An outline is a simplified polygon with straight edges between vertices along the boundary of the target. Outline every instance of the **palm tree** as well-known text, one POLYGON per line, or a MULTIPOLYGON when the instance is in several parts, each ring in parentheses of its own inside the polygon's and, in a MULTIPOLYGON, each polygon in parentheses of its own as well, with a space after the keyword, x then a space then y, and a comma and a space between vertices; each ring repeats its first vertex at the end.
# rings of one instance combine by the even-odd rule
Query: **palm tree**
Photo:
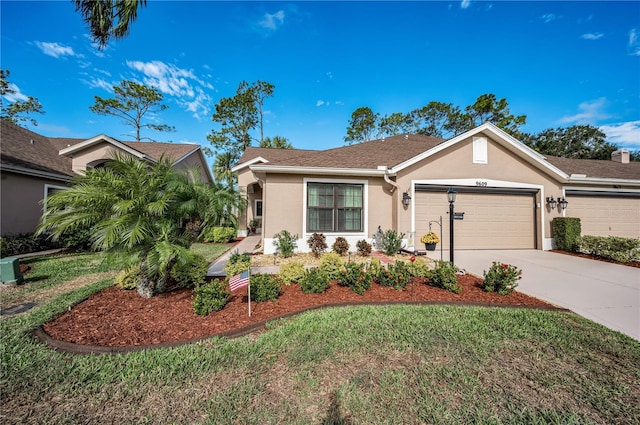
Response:
POLYGON ((44 215, 38 233, 48 232, 55 239, 76 228, 91 227, 93 247, 111 254, 128 265, 139 264, 141 273, 137 288, 141 296, 150 297, 165 290, 169 272, 175 263, 184 263, 188 256, 188 248, 194 240, 185 229, 197 206, 191 195, 194 190, 187 175, 173 169, 170 161, 161 158, 157 163, 150 164, 131 157, 119 156, 102 168, 87 171, 86 175, 77 177, 69 189, 57 192, 47 199, 44 215))
POLYGON ((130 25, 136 20, 138 8, 146 5, 146 0, 73 0, 76 10, 80 12, 84 20, 89 26, 92 37, 101 49, 106 47, 110 38, 121 39, 128 35, 130 25))
POLYGON ((265 148, 293 149, 293 145, 289 142, 287 138, 280 136, 274 136, 273 138, 267 137, 263 139, 260 143, 260 147, 265 148))
POLYGON ((219 182, 226 182, 227 186, 231 187, 235 186, 236 176, 231 170, 238 159, 237 155, 233 152, 229 151, 223 153, 217 154, 214 165, 213 164, 214 178, 219 182))

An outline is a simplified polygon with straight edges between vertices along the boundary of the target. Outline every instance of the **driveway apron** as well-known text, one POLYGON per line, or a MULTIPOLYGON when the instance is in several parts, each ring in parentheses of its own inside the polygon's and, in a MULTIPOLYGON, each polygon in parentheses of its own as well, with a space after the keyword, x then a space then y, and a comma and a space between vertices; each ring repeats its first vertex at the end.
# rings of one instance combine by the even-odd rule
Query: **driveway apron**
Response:
POLYGON ((493 261, 512 264, 522 269, 524 273, 516 290, 570 310, 582 316, 640 341, 640 269, 562 254, 537 250, 478 250, 474 251, 455 251, 455 264, 469 273, 482 277, 484 271, 490 267, 493 261))

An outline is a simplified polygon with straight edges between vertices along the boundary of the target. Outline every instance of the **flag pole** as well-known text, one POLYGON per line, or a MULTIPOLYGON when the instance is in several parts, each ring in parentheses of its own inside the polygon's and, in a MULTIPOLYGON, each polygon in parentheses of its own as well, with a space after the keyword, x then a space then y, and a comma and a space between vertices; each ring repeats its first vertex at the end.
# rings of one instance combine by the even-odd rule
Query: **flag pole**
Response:
POLYGON ((248 316, 251 317, 251 304, 250 285, 251 273, 251 269, 249 266, 248 273, 248 279, 249 277, 248 286, 248 316))

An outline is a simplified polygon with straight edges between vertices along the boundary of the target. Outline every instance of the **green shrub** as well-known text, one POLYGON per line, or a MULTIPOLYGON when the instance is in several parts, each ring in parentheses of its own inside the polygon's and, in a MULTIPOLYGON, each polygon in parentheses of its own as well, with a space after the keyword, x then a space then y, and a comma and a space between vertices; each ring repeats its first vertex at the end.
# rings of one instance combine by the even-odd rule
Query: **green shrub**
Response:
POLYGON ((140 267, 132 267, 127 269, 123 270, 116 276, 115 281, 116 285, 120 288, 126 290, 135 290, 137 287, 138 281, 140 277, 140 267))
POLYGON ((377 258, 371 258, 368 268, 368 270, 373 276, 377 276, 383 268, 381 261, 377 258))
POLYGON ((334 252, 342 256, 346 254, 349 250, 350 246, 347 240, 343 237, 337 237, 332 247, 333 252, 334 252))
POLYGON ((411 280, 411 276, 408 265, 402 261, 399 261, 394 264, 389 264, 386 269, 380 270, 377 276, 378 283, 383 286, 388 286, 397 289, 404 289, 411 280))
POLYGON ((428 277, 430 285, 444 289, 454 293, 460 293, 462 289, 460 285, 457 282, 457 278, 456 274, 459 269, 451 263, 446 261, 438 261, 434 270, 431 270, 428 277))
POLYGON ((297 235, 293 236, 286 230, 282 230, 282 231, 274 235, 273 245, 275 246, 277 254, 285 258, 291 257, 297 247, 297 241, 298 237, 297 235))
POLYGON ((483 276, 484 276, 483 289, 487 292, 497 292, 502 295, 508 295, 517 287, 518 282, 523 272, 513 265, 500 263, 501 262, 494 262, 488 271, 484 271, 483 276))
POLYGON ((316 258, 326 251, 327 247, 326 238, 323 233, 313 233, 307 241, 309 247, 316 258))
POLYGON ((277 300, 281 292, 281 288, 280 284, 274 276, 267 274, 257 274, 251 275, 250 286, 250 290, 251 300, 256 302, 273 301, 277 300))
POLYGON ((349 263, 342 269, 342 276, 339 282, 340 286, 348 286, 350 289, 358 294, 363 295, 371 286, 374 277, 366 270, 364 264, 354 263, 349 263))
POLYGON ((202 238, 204 242, 223 243, 227 243, 232 242, 236 240, 237 233, 237 229, 233 227, 213 227, 206 230, 202 238))
POLYGON ((404 233, 399 234, 393 230, 387 230, 383 235, 381 243, 382 250, 385 254, 390 255, 395 255, 402 247, 404 233))
POLYGON ((91 226, 77 226, 72 230, 65 231, 60 237, 58 243, 65 248, 76 251, 88 251, 92 250, 92 242, 91 237, 94 233, 91 226))
POLYGON ((382 245, 383 241, 384 233, 379 225, 376 231, 372 236, 373 248, 374 246, 376 250, 381 251, 383 250, 382 245))
POLYGON ((8 256, 8 245, 7 241, 4 237, 0 237, 0 258, 4 258, 4 257, 8 256))
POLYGON ((365 257, 369 256, 371 254, 372 248, 371 244, 367 242, 367 241, 363 239, 364 240, 359 240, 356 244, 357 251, 358 255, 365 257))
POLYGON ((428 277, 431 270, 426 262, 422 258, 418 257, 412 256, 409 263, 408 268, 409 272, 412 277, 428 277))
POLYGON ((197 254, 189 253, 187 260, 183 263, 177 263, 171 268, 170 275, 176 285, 182 287, 193 287, 201 285, 205 280, 209 265, 206 259, 202 256, 197 254))
POLYGON ((319 268, 312 268, 305 271, 304 275, 300 282, 300 287, 303 292, 307 294, 314 293, 321 293, 325 291, 329 285, 330 279, 324 271, 319 268))
POLYGON ((279 279, 283 284, 288 285, 293 282, 299 283, 305 275, 305 267, 303 263, 298 261, 293 261, 291 262, 280 266, 279 279))
POLYGON ((197 286, 194 290, 194 299, 192 305, 195 313, 199 315, 207 315, 213 311, 219 311, 226 305, 231 295, 226 282, 217 279, 207 284, 197 286))
POLYGON ((579 250, 581 252, 625 263, 640 260, 640 240, 638 239, 613 236, 602 237, 586 235, 581 238, 579 250))
POLYGON ((579 218, 569 217, 555 217, 552 221, 552 229, 555 242, 557 249, 572 252, 576 252, 579 248, 581 232, 581 223, 579 218))
POLYGON ((46 235, 42 234, 24 233, 26 234, 6 235, 2 238, 3 242, 3 248, 2 257, 13 256, 53 249, 61 247, 59 243, 50 239, 46 235))
POLYGON ((229 258, 225 267, 225 272, 228 277, 234 276, 244 271, 249 269, 251 265, 251 259, 248 253, 239 254, 238 252, 234 252, 229 258))
POLYGON ((338 254, 334 253, 328 253, 323 255, 320 261, 319 268, 324 271, 331 280, 340 280, 342 275, 341 273, 344 268, 344 264, 342 260, 338 254))

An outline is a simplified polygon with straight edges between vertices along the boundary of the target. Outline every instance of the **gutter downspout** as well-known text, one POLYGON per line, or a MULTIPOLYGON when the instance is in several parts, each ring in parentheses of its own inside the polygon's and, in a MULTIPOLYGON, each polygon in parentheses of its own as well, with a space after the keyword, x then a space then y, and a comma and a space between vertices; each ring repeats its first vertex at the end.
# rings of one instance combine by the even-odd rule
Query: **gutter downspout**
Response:
MULTIPOLYGON (((384 167, 385 172, 383 176, 385 181, 385 182, 392 186, 392 189, 389 191, 392 193, 399 187, 398 184, 390 179, 389 176, 388 168, 384 167)), ((380 168, 382 167, 377 167, 380 168)))

